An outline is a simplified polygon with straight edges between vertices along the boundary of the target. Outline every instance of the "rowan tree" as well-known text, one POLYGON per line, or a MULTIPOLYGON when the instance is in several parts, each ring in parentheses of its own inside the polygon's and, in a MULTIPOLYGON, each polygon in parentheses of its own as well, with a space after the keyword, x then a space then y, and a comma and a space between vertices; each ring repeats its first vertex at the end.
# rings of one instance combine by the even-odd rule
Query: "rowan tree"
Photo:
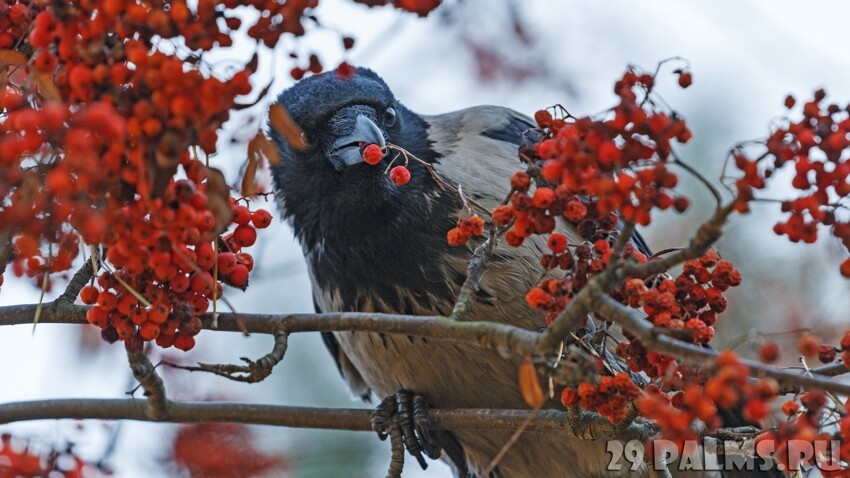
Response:
MULTIPOLYGON (((98 328, 104 341, 124 344, 133 374, 145 392, 144 407, 137 399, 41 401, 0 404, 0 423, 43 418, 88 418, 213 423, 182 428, 173 446, 177 463, 197 476, 232 473, 259 474, 287 463, 242 445, 250 439, 244 423, 371 430, 368 411, 172 401, 145 351, 151 348, 191 350, 201 329, 274 335, 275 347, 265 356, 236 365, 161 363, 176 368, 204 371, 247 383, 263 380, 283 358, 290 334, 309 331, 360 330, 464 341, 527 357, 517 378, 530 409, 482 411, 431 410, 433 424, 446 429, 487 426, 619 439, 715 440, 729 435, 718 409, 739 407, 754 426, 736 433, 747 440, 839 439, 840 455, 812 457, 841 463, 834 476, 845 474, 850 447, 849 386, 833 379, 850 367, 850 329, 836 337, 800 336, 797 353, 820 365, 800 371, 772 365, 783 354, 773 341, 763 340, 759 360, 742 359, 733 351, 708 348, 732 287, 747 288, 747 280, 715 245, 730 220, 747 222, 764 207, 778 207, 786 215, 772 230, 794 242, 814 243, 822 235, 834 236, 850 252, 850 218, 844 210, 850 191, 850 108, 830 101, 822 89, 799 102, 790 96, 776 110, 788 110, 766 137, 731 146, 722 180, 709 180, 676 152, 693 137, 687 122, 663 101, 656 86, 660 76, 674 74, 681 89, 695 81, 686 60, 663 61, 651 72, 631 67, 613 81, 613 106, 596 115, 576 115, 559 105, 538 110, 516 158, 525 170, 503 179, 507 199, 491 212, 472 203, 445 238, 454 247, 477 241, 470 269, 451 319, 358 313, 263 316, 221 311, 224 286, 251 292, 252 246, 275 218, 261 199, 272 193, 256 184, 257 170, 281 159, 261 129, 248 141, 240 188, 232 188, 215 165, 217 136, 231 113, 265 99, 269 89, 256 88, 257 54, 226 76, 213 75, 205 57, 210 51, 230 48, 233 34, 242 28, 260 49, 297 41, 319 0, 196 2, 161 0, 147 2, 0 0, 0 272, 27 279, 44 292, 60 284, 66 288, 57 301, 0 308, 0 325, 69 323, 98 328), (489 323, 459 326, 497 241, 518 248, 534 234, 546 237, 550 251, 539 260, 552 273, 526 293, 527 305, 547 313, 545 334, 489 323), (637 226, 648 226, 659 211, 689 212, 690 200, 678 187, 682 175, 694 176, 717 200, 713 212, 682 247, 646 256, 628 241, 637 226), (614 350, 631 372, 606 373, 605 340, 579 336, 565 352, 561 344, 591 314, 625 334, 614 350), (770 182, 787 180, 793 193, 779 200, 760 196, 770 182), (539 407, 556 386, 567 411, 540 414, 539 407), (586 241, 573 244, 555 228, 562 219, 574 224, 586 241), (595 366, 578 378, 563 354, 579 356, 595 366), (240 461, 216 462, 197 443, 212 444, 240 461), (170 53, 160 41, 182 45, 170 53)), ((67 476, 85 476, 90 467, 68 451, 24 447, 25 439, 3 435, 0 468, 31 477, 55 470, 67 476)), ((278 105, 269 109, 269 123, 293 145, 303 140, 299 128, 278 105)), ((388 4, 424 17, 440 6, 440 0, 355 1, 372 6, 388 4)), ((327 69, 316 54, 294 56, 291 76, 297 80, 327 69)), ((406 164, 421 160, 398 148, 400 162, 386 174, 401 187, 411 179, 406 164)), ((369 165, 380 161, 378 146, 364 144, 363 157, 369 165)), ((850 278, 850 258, 831 266, 850 278)), ((351 65, 330 65, 342 78, 352 74, 351 65)), ((356 39, 341 36, 341 48, 350 49, 356 39)), ((789 461, 780 445, 779 462, 789 461)))

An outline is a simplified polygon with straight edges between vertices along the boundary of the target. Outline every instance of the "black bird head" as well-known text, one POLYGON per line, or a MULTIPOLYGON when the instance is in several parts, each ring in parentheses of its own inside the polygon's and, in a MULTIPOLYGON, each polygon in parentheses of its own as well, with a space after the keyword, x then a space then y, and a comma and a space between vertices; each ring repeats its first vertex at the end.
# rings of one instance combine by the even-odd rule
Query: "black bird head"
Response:
MULTIPOLYGON (((362 171, 371 169, 363 166, 359 147, 365 144, 377 144, 384 150, 387 142, 402 143, 410 136, 424 133, 424 124, 420 118, 408 110, 395 99, 389 88, 379 76, 369 69, 357 68, 355 74, 348 78, 343 78, 333 72, 328 72, 305 79, 282 93, 278 99, 301 128, 310 147, 304 152, 296 152, 286 144, 280 144, 284 157, 292 159, 320 159, 339 173, 347 174, 351 171, 362 171)), ((414 141, 411 147, 422 146, 414 141)))
MULTIPOLYGON (((302 130, 308 146, 305 150, 297 151, 272 129, 271 134, 279 149, 282 161, 273 172, 284 216, 288 218, 302 241, 326 237, 331 225, 349 235, 394 220, 413 200, 421 200, 423 193, 435 186, 426 169, 418 164, 410 162, 411 181, 403 186, 395 186, 385 173, 388 164, 396 155, 396 151, 385 149, 386 143, 392 143, 429 162, 437 159, 429 148, 426 122, 397 101, 384 81, 370 69, 358 68, 353 76, 344 79, 332 71, 304 79, 282 93, 278 99, 302 130), (365 144, 377 144, 386 150, 382 162, 374 166, 364 163, 360 147, 365 144)), ((404 157, 399 157, 394 164, 404 164, 404 157)))

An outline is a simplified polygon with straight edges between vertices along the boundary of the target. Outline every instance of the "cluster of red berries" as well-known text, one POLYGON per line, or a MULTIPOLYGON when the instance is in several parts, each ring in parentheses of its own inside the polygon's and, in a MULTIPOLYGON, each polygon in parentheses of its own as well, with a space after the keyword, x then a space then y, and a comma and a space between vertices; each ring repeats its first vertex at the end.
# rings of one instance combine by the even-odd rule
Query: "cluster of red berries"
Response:
MULTIPOLYGON (((592 243, 587 241, 576 246, 572 251, 568 249, 569 244, 567 236, 554 231, 549 237, 547 244, 552 254, 541 254, 540 263, 546 270, 559 268, 567 272, 567 277, 559 279, 545 279, 526 294, 526 300, 531 307, 548 313, 546 320, 547 325, 551 323, 559 313, 567 307, 575 293, 582 289, 592 276, 602 271, 608 263, 612 250, 610 241, 613 237, 601 238, 592 243)), ((624 255, 642 263, 647 261, 647 257, 638 251, 631 245, 627 245, 624 255)), ((598 227, 602 222, 586 222, 598 227)), ((603 233, 610 234, 607 225, 603 233)), ((616 225, 616 215, 613 220, 610 224, 616 225)))
POLYGON ((251 213, 246 206, 230 202, 235 230, 221 237, 215 233, 216 220, 208 208, 207 183, 201 181, 205 168, 194 160, 186 165, 188 180, 172 181, 162 196, 147 203, 141 198, 131 205, 107 210, 108 221, 115 225, 103 242, 106 248, 106 260, 115 270, 101 274, 96 281, 99 288, 91 284, 82 290, 80 296, 83 302, 94 306, 87 313, 88 322, 101 328, 104 339, 111 342, 122 339, 129 350, 139 349, 144 341, 154 341, 163 348, 173 346, 182 350, 191 350, 202 325, 199 316, 208 310, 210 301, 222 297, 222 283, 244 289, 247 285, 249 273, 253 267, 253 258, 240 250, 254 244, 257 237, 256 228, 269 227, 272 216, 262 208, 251 213))
POLYGON ((449 230, 447 234, 447 241, 450 246, 460 246, 465 244, 470 240, 472 236, 479 236, 484 234, 484 222, 476 213, 470 216, 458 219, 456 227, 449 230))
MULTIPOLYGON (((850 144, 850 108, 825 103, 826 93, 821 89, 814 93, 813 99, 802 106, 802 118, 795 122, 791 121, 775 129, 765 142, 766 153, 751 159, 744 148, 738 148, 732 153, 735 166, 744 173, 736 182, 738 193, 736 207, 742 212, 748 210, 750 201, 754 200, 754 191, 766 187, 766 179, 788 166, 794 174, 791 184, 799 192, 799 196, 782 202, 782 211, 788 214, 788 218, 774 226, 775 234, 787 236, 791 241, 811 243, 817 241, 819 226, 827 226, 846 248, 850 251, 850 220, 841 218, 837 213, 843 199, 850 196, 850 159, 846 153, 850 144)), ((841 273, 850 278, 850 258, 841 263, 841 273)), ((796 105, 794 98, 789 96, 784 104, 790 109, 796 105)))
POLYGON ((503 225, 515 218, 514 224, 506 239, 510 244, 518 245, 531 234, 545 234, 553 231, 556 217, 562 216, 571 222, 597 221, 615 212, 624 220, 644 225, 650 223, 650 212, 653 208, 685 210, 688 206, 687 198, 674 196, 670 191, 678 182, 677 176, 668 170, 666 163, 671 153, 671 141, 688 142, 691 134, 684 121, 663 111, 656 111, 651 101, 644 101, 650 94, 655 80, 654 76, 629 70, 615 85, 615 92, 620 100, 611 117, 601 119, 568 117, 556 118, 547 110, 538 111, 535 115, 540 134, 533 146, 520 148, 521 157, 532 164, 526 173, 517 173, 511 179, 512 195, 510 206, 501 206, 494 214, 503 225), (533 195, 528 194, 532 181, 538 182, 533 195))
POLYGON ((390 4, 397 8, 415 13, 420 16, 424 17, 437 8, 442 2, 442 0, 353 0, 357 3, 360 3, 372 7, 390 4))
POLYGON ((682 273, 674 279, 663 279, 650 289, 642 279, 628 279, 619 293, 624 302, 633 307, 642 307, 648 318, 656 326, 674 330, 684 330, 688 332, 681 338, 700 344, 709 342, 714 336, 714 325, 717 320, 717 315, 726 309, 727 301, 723 294, 728 288, 740 285, 742 277, 730 261, 720 260, 716 252, 710 251, 700 259, 685 262, 682 273))
POLYGON ((615 424, 620 423, 626 418, 628 408, 627 403, 637 398, 640 390, 627 372, 619 372, 613 376, 601 376, 596 386, 586 382, 580 384, 577 389, 567 387, 563 390, 560 398, 563 405, 567 407, 573 407, 577 405, 586 410, 595 410, 615 424))
POLYGON ((258 438, 247 425, 231 423, 201 423, 180 426, 175 434, 167 459, 185 474, 193 476, 271 476, 283 474, 290 464, 285 457, 264 451, 258 438))
MULTIPOLYGON (((68 270, 78 253, 80 236, 91 245, 103 242, 108 225, 100 208, 107 202, 129 198, 122 180, 124 164, 124 144, 112 142, 125 134, 125 120, 108 103, 94 102, 73 112, 61 103, 52 103, 39 110, 24 106, 24 96, 8 86, 0 95, 0 107, 6 110, 5 121, 0 121, 0 175, 5 179, 0 186, 0 224, 14 233, 11 243, 11 254, 4 258, 11 262, 14 274, 34 277, 43 285, 43 275, 68 270), (22 161, 41 151, 51 161, 34 168, 21 168, 22 161), (48 252, 42 250, 42 240, 52 245, 48 252), (64 228, 69 223, 75 231, 64 228)), ((0 243, 0 251, 10 246, 0 243)), ((0 264, 0 270, 5 269, 6 262, 0 264)))
POLYGON ((763 440, 769 441, 775 451, 774 459, 787 469, 799 469, 800 465, 814 465, 819 461, 830 464, 820 469, 821 475, 829 477, 847 476, 846 459, 850 454, 850 440, 850 417, 844 416, 838 420, 838 429, 831 434, 821 429, 824 414, 829 413, 827 396, 821 390, 812 390, 802 394, 797 400, 789 400, 781 405, 781 411, 788 417, 787 421, 782 421, 756 438, 756 446, 763 440), (814 448, 819 451, 812 455, 799 453, 799 442, 816 443, 833 443, 829 440, 838 440, 840 444, 839 456, 829 456, 833 449, 821 447, 814 448), (788 447, 794 441, 798 442, 795 447, 788 447))
POLYGON ((11 477, 23 477, 54 476, 58 478, 79 478, 93 474, 93 468, 73 453, 70 449, 64 450, 49 449, 42 453, 36 451, 39 447, 33 446, 29 443, 13 443, 13 436, 5 432, 0 438, 0 475, 11 477))
MULTIPOLYGON (((361 147, 361 156, 366 163, 372 166, 378 165, 383 159, 385 155, 385 151, 381 147, 376 144, 363 144, 361 147)), ((411 174, 408 168, 404 165, 398 165, 391 168, 389 172, 389 178, 392 183, 397 186, 402 186, 408 183, 411 178, 411 174)))
MULTIPOLYGON (((850 351, 850 335, 846 334, 842 341, 842 349, 838 349, 834 346, 822 342, 820 338, 810 332, 801 337, 797 343, 797 349, 800 354, 808 358, 816 357, 821 362, 825 364, 833 363, 837 357, 838 352, 844 350, 845 344, 850 351)), ((777 361, 780 356, 780 348, 777 343, 770 341, 766 341, 761 346, 759 352, 760 359, 767 363, 772 363, 777 361)))
POLYGON ((675 441, 697 438, 697 431, 694 425, 699 421, 706 427, 711 429, 726 426, 718 414, 719 409, 732 409, 740 406, 745 417, 749 422, 758 423, 768 415, 770 402, 776 399, 780 391, 778 383, 769 377, 755 381, 750 380, 750 371, 746 364, 742 364, 734 352, 725 351, 717 358, 717 371, 708 379, 692 374, 683 367, 677 367, 673 374, 664 379, 667 386, 677 385, 678 391, 670 396, 655 385, 649 385, 636 403, 641 415, 655 421, 661 429, 664 436, 675 441), (687 383, 683 380, 685 373, 690 374, 687 383), (674 374, 679 376, 675 379, 671 378, 674 374))
POLYGON ((30 8, 30 1, 0 0, 0 49, 8 49, 13 47, 18 40, 25 35, 29 25, 33 18, 33 12, 30 8))

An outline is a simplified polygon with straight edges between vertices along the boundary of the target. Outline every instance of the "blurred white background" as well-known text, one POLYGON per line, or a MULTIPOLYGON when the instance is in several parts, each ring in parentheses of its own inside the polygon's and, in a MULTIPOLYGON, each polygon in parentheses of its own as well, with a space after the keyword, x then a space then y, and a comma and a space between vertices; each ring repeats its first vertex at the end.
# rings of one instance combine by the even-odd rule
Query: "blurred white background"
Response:
MULTIPOLYGON (((741 0, 736 2, 688 2, 656 0, 652 2, 539 0, 449 0, 426 20, 388 8, 371 9, 343 0, 324 0, 315 13, 323 25, 296 43, 286 38, 274 53, 262 54, 257 84, 274 79, 273 93, 291 86, 289 49, 318 53, 327 69, 344 60, 376 70, 411 110, 433 115, 478 104, 506 105, 530 115, 536 110, 559 102, 578 115, 602 111, 613 103, 612 84, 629 63, 652 71, 658 61, 675 55, 689 59, 694 75, 694 86, 682 91, 669 71, 660 75, 659 93, 690 122, 696 138, 681 152, 686 161, 716 180, 727 149, 737 141, 766 135, 768 122, 784 113, 783 100, 788 93, 805 100, 815 88, 826 87, 831 100, 843 105, 850 101, 850 55, 845 42, 850 5, 840 1, 741 0), (342 52, 339 31, 356 38, 354 50, 342 52)), ((721 253, 741 263, 745 280, 715 342, 722 345, 736 339, 745 354, 751 331, 780 332, 808 323, 825 336, 835 332, 848 306, 848 285, 837 273, 840 250, 825 234, 816 247, 790 244, 769 230, 779 214, 766 206, 756 207, 767 219, 734 220, 720 247, 721 253)), ((0 336, 0 402, 56 397, 120 397, 132 387, 122 344, 109 346, 77 326, 3 327, 0 336)), ((265 382, 253 385, 236 384, 220 378, 182 372, 166 373, 172 397, 210 397, 266 403, 347 407, 368 406, 350 398, 317 334, 294 335, 286 359, 265 382)), ((292 463, 287 477, 383 476, 390 448, 370 434, 255 427, 256 434, 267 449, 285 454, 292 463)), ((252 249, 258 268, 248 292, 226 291, 239 312, 312 312, 311 296, 301 253, 286 224, 275 223, 252 249)), ((162 465, 174 426, 124 422, 109 461, 119 477, 176 476, 162 465)), ((75 440, 83 457, 99 461, 116 425, 105 423, 35 422, 0 426, 0 431, 53 443, 75 440)), ((271 338, 202 332, 193 353, 168 352, 185 362, 232 363, 241 356, 258 357, 271 349, 271 338)), ((246 142, 255 130, 267 101, 254 110, 240 113, 227 125, 215 163, 235 182, 246 142)), ((711 203, 704 190, 689 193, 697 206, 686 216, 665 216, 644 232, 654 250, 681 245, 711 203)), ((0 305, 38 301, 39 290, 29 282, 16 281, 8 274, 0 295, 0 305)), ((426 473, 408 459, 405 476, 449 476, 446 466, 434 462, 426 473)), ((253 51, 250 43, 237 43, 237 48, 218 54, 223 58, 244 62, 253 51)))

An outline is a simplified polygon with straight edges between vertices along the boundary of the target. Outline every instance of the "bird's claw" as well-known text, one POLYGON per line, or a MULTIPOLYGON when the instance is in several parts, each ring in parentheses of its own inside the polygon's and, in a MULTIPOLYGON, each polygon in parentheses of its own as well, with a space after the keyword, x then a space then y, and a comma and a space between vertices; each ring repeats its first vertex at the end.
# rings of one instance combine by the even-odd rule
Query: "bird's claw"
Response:
POLYGON ((392 427, 396 428, 401 435, 407 451, 416 458, 423 470, 428 467, 422 453, 433 459, 439 458, 441 454, 441 449, 431 435, 428 414, 429 405, 425 399, 420 395, 407 390, 401 390, 394 395, 386 398, 376 407, 371 417, 372 428, 378 435, 379 439, 383 440, 394 431, 392 427))

